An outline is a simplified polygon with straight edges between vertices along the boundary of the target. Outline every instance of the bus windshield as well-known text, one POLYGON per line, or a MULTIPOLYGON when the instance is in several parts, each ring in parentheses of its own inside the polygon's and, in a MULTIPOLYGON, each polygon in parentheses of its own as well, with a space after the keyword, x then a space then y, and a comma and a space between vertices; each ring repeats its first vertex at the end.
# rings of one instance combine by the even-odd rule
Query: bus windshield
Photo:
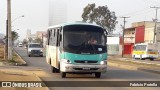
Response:
POLYGON ((70 26, 66 26, 63 28, 64 32, 64 50, 68 52, 77 53, 91 53, 89 54, 95 53, 93 54, 98 53, 102 53, 106 52, 106 39, 104 33, 103 28, 97 27, 97 26, 81 25, 68 25, 70 26))
POLYGON ((134 50, 145 51, 147 46, 145 45, 136 45, 134 49, 134 50))

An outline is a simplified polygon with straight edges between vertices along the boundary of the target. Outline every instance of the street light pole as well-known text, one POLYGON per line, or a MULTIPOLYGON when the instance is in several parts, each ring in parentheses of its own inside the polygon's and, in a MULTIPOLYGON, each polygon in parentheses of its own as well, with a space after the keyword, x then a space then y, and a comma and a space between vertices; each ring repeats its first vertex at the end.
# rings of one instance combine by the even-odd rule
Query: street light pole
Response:
POLYGON ((11 21, 12 23, 21 17, 24 17, 24 15, 22 15, 18 17, 11 21))
POLYGON ((7 13, 8 27, 8 60, 12 60, 12 40, 11 27, 11 0, 7 0, 7 13))

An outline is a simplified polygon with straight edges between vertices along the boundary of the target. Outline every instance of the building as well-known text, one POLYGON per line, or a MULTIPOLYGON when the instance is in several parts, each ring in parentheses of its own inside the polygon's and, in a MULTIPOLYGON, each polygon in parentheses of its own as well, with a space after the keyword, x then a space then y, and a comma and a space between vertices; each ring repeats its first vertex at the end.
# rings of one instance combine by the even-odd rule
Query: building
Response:
POLYGON ((36 38, 38 38, 43 39, 43 36, 47 34, 46 33, 45 31, 37 31, 36 34, 36 38))
POLYGON ((108 54, 111 55, 121 55, 122 51, 122 45, 120 45, 120 35, 108 35, 107 38, 107 46, 108 54))
MULTIPOLYGON (((127 27, 124 31, 124 54, 132 54, 134 44, 139 43, 154 43, 154 33, 155 22, 149 21, 144 21, 142 22, 138 22, 132 23, 132 27, 128 28, 127 27)), ((157 30, 155 32, 156 33, 155 38, 156 43, 160 43, 160 23, 158 22, 156 26, 157 30)))
POLYGON ((45 31, 38 31, 34 34, 31 33, 31 29, 30 31, 28 28, 26 36, 26 40, 29 42, 33 42, 38 38, 43 39, 43 35, 47 34, 46 33, 45 31))

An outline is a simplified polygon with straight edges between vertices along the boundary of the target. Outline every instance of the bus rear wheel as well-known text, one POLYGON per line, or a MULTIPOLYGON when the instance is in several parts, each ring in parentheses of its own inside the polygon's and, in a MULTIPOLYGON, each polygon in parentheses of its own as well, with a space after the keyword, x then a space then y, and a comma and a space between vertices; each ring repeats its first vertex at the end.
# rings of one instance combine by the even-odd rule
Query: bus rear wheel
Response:
POLYGON ((100 72, 96 72, 95 75, 96 78, 100 78, 101 77, 101 73, 100 72))
POLYGON ((51 69, 52 73, 56 73, 56 69, 57 70, 55 67, 51 66, 51 69))
POLYGON ((61 77, 64 78, 66 77, 66 72, 61 72, 61 77))

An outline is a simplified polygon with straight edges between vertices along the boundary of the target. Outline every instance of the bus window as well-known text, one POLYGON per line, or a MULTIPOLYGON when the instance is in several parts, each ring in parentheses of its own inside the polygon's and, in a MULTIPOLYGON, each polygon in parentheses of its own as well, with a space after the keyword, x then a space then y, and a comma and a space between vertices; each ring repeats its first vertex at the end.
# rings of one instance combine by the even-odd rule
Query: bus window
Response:
POLYGON ((145 51, 146 49, 146 45, 136 45, 136 50, 145 51))

